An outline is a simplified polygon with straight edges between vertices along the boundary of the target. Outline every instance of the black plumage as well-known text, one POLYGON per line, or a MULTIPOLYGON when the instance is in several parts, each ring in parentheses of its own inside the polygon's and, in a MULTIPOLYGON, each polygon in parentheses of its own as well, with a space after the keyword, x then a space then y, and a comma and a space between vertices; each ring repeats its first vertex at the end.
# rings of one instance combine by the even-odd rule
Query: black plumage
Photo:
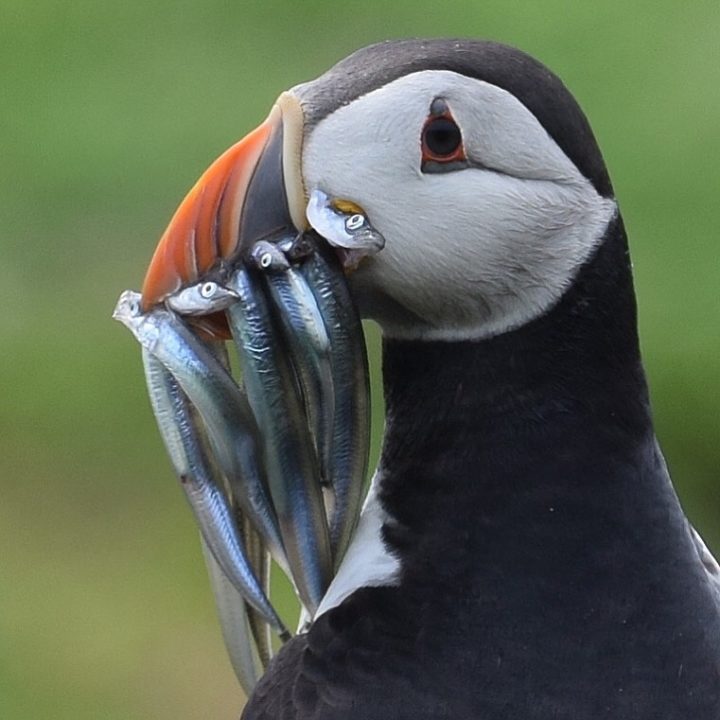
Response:
MULTIPOLYGON (((440 718, 502 720, 717 720, 720 716, 720 596, 712 562, 703 562, 702 550, 678 502, 654 434, 638 344, 635 301, 625 232, 619 215, 609 225, 601 244, 556 306, 542 316, 513 331, 482 341, 440 342, 385 340, 384 377, 388 422, 381 462, 381 499, 396 523, 384 529, 385 542, 401 558, 402 572, 398 586, 361 589, 315 622, 311 629, 284 648, 261 681, 243 716, 247 720, 368 720, 440 718)), ((381 68, 359 53, 324 75, 313 105, 318 116, 339 103, 412 70, 438 66, 486 79, 517 94, 602 195, 613 193, 605 168, 584 117, 557 79, 524 54, 494 44, 408 41, 361 51, 388 63, 381 68)))

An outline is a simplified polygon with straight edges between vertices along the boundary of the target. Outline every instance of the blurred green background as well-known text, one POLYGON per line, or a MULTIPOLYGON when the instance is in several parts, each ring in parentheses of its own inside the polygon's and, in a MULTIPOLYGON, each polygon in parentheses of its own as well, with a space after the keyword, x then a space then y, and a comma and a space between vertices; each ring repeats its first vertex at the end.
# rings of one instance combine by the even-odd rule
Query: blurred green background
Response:
POLYGON ((144 391, 138 346, 109 316, 120 289, 138 287, 157 238, 184 193, 210 161, 263 118, 280 91, 317 74, 356 47, 387 37, 460 35, 499 39, 534 53, 563 77, 590 117, 609 166, 629 231, 636 272, 644 350, 660 437, 685 508, 711 546, 720 551, 720 373, 720 269, 718 235, 720 223, 720 4, 715 0, 634 2, 382 1, 343 5, 325 0, 242 2, 1 0, 0 9, 0 329, 2 400, 0 411, 0 715, 3 719, 236 718, 243 700, 225 658, 193 523, 164 455, 144 391))

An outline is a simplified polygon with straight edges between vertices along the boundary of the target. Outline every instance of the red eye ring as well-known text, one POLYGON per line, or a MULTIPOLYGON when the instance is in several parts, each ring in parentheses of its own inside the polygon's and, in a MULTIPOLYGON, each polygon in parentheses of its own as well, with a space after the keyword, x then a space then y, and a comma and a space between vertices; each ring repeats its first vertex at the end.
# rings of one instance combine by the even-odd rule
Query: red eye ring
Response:
POLYGON ((444 102, 434 101, 431 113, 425 121, 422 131, 421 142, 423 163, 442 163, 461 162, 466 160, 461 131, 444 102))

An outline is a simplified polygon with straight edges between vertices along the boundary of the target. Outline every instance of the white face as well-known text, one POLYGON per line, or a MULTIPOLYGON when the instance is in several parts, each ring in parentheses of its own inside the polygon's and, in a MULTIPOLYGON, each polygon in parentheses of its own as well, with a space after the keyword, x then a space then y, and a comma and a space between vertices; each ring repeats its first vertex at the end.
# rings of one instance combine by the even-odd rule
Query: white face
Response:
POLYGON ((448 71, 422 71, 405 76, 342 107, 319 122, 305 139, 301 164, 307 193, 318 188, 333 198, 350 200, 364 208, 371 223, 386 239, 385 249, 364 261, 350 279, 364 315, 378 320, 386 334, 394 337, 448 339, 487 337, 517 327, 547 311, 560 297, 599 242, 616 209, 614 200, 602 198, 542 127, 531 112, 510 93, 490 84, 448 71), (469 167, 438 173, 422 172, 421 134, 434 99, 444 99, 461 132, 469 167))

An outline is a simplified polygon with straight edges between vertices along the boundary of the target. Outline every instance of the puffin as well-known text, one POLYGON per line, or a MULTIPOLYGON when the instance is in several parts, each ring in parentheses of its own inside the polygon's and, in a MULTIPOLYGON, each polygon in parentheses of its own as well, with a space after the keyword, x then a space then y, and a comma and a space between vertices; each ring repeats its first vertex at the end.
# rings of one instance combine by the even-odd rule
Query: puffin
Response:
MULTIPOLYGON (((220 160, 237 168, 237 192, 245 198, 239 233, 248 240, 284 227, 308 230, 307 197, 319 191, 341 207, 361 210, 386 241, 380 253, 342 253, 353 298, 362 315, 381 326, 386 419, 381 456, 356 530, 337 573, 307 628, 281 647, 241 714, 243 720, 712 720, 720 719, 720 568, 683 512, 656 438, 639 346, 631 263, 624 223, 603 158, 584 112, 558 77, 525 52, 495 42, 465 39, 387 41, 357 51, 319 77, 282 93, 268 120, 220 160)), ((155 298, 174 289, 153 278, 155 298)))

